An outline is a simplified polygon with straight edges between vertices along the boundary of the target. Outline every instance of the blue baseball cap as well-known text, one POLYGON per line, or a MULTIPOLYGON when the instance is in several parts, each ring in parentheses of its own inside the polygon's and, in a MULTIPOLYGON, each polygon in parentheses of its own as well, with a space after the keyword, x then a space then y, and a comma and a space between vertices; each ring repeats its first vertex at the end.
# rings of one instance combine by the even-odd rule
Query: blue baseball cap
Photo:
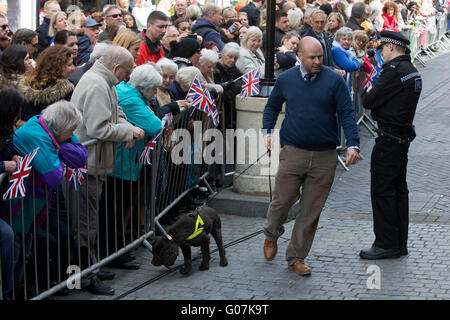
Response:
POLYGON ((86 28, 87 27, 103 26, 102 25, 102 24, 97 22, 97 21, 91 18, 87 18, 86 28))

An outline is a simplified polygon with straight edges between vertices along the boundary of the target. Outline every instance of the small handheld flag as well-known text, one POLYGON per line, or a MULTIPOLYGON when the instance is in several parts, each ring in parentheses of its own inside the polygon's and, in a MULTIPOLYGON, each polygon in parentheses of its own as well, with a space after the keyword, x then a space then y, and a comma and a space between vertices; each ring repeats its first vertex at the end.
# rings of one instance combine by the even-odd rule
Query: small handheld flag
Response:
POLYGON ((35 150, 21 158, 21 159, 15 171, 11 175, 8 188, 3 197, 3 200, 18 198, 25 197, 26 193, 24 183, 27 178, 31 172, 32 168, 31 164, 39 148, 36 148, 35 150))
POLYGON ((187 97, 192 99, 191 106, 204 112, 208 114, 209 114, 207 97, 206 97, 203 89, 197 76, 196 75, 188 92, 187 97))
POLYGON ((211 119, 216 127, 218 126, 219 122, 219 117, 215 102, 213 98, 211 96, 208 90, 206 90, 204 91, 206 96, 208 107, 209 112, 208 115, 211 119))
POLYGON ((241 94, 240 94, 242 99, 247 97, 249 96, 253 96, 259 94, 260 90, 259 85, 260 72, 259 68, 249 72, 242 77, 242 87, 241 94))
POLYGON ((156 137, 152 140, 147 143, 142 153, 141 154, 139 161, 139 163, 144 164, 151 165, 151 155, 152 149, 153 151, 156 146, 158 137, 161 135, 162 131, 160 131, 156 137))
POLYGON ((69 181, 73 184, 75 190, 77 190, 80 185, 84 182, 85 176, 87 172, 87 167, 85 166, 81 168, 77 168, 73 169, 65 165, 64 166, 64 175, 67 179, 69 181))

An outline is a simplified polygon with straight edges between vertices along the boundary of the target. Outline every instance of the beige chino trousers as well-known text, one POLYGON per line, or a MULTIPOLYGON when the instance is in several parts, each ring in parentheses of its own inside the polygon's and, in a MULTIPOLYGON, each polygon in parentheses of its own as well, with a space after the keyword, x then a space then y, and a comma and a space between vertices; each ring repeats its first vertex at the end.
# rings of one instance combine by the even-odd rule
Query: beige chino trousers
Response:
POLYGON ((300 187, 302 187, 302 192, 299 209, 295 213, 295 222, 290 241, 286 253, 286 259, 290 265, 299 260, 303 260, 308 254, 311 248, 321 213, 326 201, 333 182, 338 159, 336 150, 318 151, 310 151, 286 145, 282 147, 279 157, 279 167, 275 179, 273 198, 268 210, 266 223, 264 227, 264 232, 268 240, 276 242, 279 237, 284 233, 283 225, 287 219, 290 208, 300 198, 300 187))

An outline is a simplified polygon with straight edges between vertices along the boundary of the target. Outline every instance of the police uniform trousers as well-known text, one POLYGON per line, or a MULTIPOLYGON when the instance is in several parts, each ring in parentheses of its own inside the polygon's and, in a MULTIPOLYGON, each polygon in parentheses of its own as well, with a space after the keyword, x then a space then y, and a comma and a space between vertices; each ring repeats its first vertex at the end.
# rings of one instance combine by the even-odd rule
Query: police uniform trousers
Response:
POLYGON ((336 150, 318 151, 310 151, 286 145, 280 150, 279 161, 279 167, 275 179, 273 198, 268 210, 266 223, 264 227, 264 232, 267 239, 274 242, 284 233, 283 225, 288 217, 289 210, 300 197, 299 191, 302 186, 301 202, 298 209, 295 213, 296 218, 290 241, 286 253, 286 259, 290 265, 299 260, 303 260, 308 254, 312 245, 321 212, 324 206, 333 182, 338 159, 336 150))
POLYGON ((380 248, 387 249, 407 249, 407 244, 409 216, 408 190, 406 181, 409 143, 399 143, 391 139, 384 137, 378 137, 371 156, 371 197, 373 213, 375 241, 373 245, 380 248))

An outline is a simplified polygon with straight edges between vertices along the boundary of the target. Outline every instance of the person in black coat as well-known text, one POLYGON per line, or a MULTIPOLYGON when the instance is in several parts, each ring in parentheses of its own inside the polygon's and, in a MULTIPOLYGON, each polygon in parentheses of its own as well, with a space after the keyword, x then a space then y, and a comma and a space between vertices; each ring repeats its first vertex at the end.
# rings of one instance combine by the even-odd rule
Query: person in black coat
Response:
POLYGON ((348 27, 354 31, 357 30, 364 30, 364 29, 361 25, 361 23, 365 21, 366 7, 367 7, 364 3, 358 2, 353 5, 351 13, 351 16, 346 24, 346 27, 348 27))
POLYGON ((68 78, 74 70, 72 55, 72 51, 66 47, 57 45, 48 48, 41 53, 38 57, 36 67, 32 72, 21 79, 18 85, 19 91, 24 95, 25 101, 22 112, 22 120, 26 121, 30 118, 41 113, 41 111, 51 104, 62 99, 69 101, 73 92, 74 88, 73 84, 69 82, 68 78))
POLYGON ((260 10, 264 5, 264 1, 262 0, 251 0, 247 5, 242 8, 239 12, 246 12, 248 17, 248 21, 250 26, 259 26, 260 22, 260 10))
POLYGON ((233 81, 242 75, 235 65, 239 57, 240 53, 239 47, 236 43, 230 42, 225 45, 223 50, 222 55, 217 64, 214 73, 214 82, 223 86, 224 90, 222 97, 223 101, 223 116, 225 123, 225 129, 236 128, 236 119, 235 98, 241 91, 241 80, 233 81))
POLYGON ((35 30, 38 34, 38 54, 42 52, 45 49, 50 46, 51 39, 48 34, 51 17, 59 11, 61 11, 60 4, 56 1, 47 1, 44 6, 44 22, 35 30))
POLYGON ((363 108, 371 109, 373 118, 378 124, 376 143, 371 154, 371 195, 373 215, 375 240, 371 248, 365 249, 360 252, 360 258, 372 260, 386 258, 397 258, 408 253, 407 248, 409 216, 407 177, 408 149, 415 136, 413 121, 422 89, 422 79, 420 74, 411 62, 409 51, 410 41, 399 32, 387 31, 381 31, 381 42, 377 49, 381 51, 385 63, 382 68, 380 75, 373 87, 362 95, 363 108))
POLYGON ((302 37, 303 38, 309 36, 316 38, 321 43, 323 50, 323 65, 328 66, 334 68, 335 64, 332 57, 331 46, 329 39, 324 32, 326 21, 326 14, 321 10, 316 10, 311 16, 311 28, 306 31, 302 37))

